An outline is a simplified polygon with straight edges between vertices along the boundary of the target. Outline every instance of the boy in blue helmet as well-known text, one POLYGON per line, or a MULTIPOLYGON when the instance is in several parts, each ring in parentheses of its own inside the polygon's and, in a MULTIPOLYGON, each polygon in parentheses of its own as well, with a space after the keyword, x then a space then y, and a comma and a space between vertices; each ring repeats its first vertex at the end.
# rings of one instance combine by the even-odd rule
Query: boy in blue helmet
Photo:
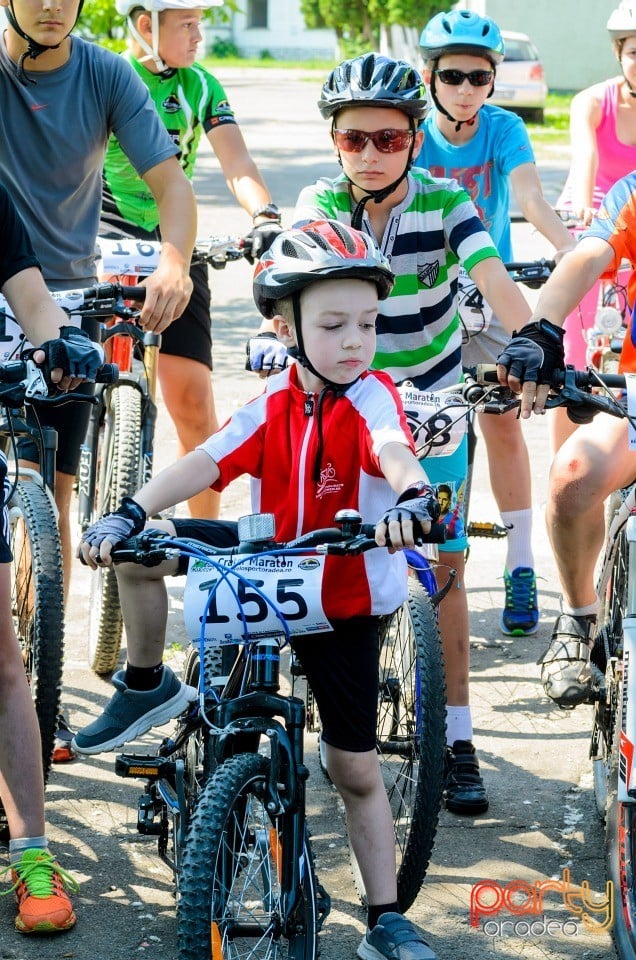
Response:
MULTIPOLYGON (((496 249, 466 191, 455 182, 435 178, 411 168, 424 140, 419 126, 428 106, 421 76, 410 64, 371 53, 341 63, 326 79, 318 106, 324 118, 331 120, 331 136, 343 173, 334 179, 324 177, 301 191, 293 217, 296 225, 324 216, 358 227, 376 239, 398 279, 389 298, 379 305, 377 348, 372 367, 387 372, 396 384, 410 382, 411 388, 429 393, 456 384, 461 376, 461 337, 456 305, 458 266, 463 265, 487 300, 493 299, 510 332, 524 323, 530 312, 526 301, 505 270, 496 249)), ((459 515, 454 538, 440 547, 440 562, 457 570, 457 580, 439 607, 447 680, 447 734, 450 752, 445 804, 453 812, 471 815, 487 811, 488 801, 467 721, 456 722, 456 712, 469 715, 469 640, 468 607, 464 579, 464 553, 467 543, 459 515)), ((452 491, 452 509, 461 514, 467 466, 467 448, 465 434, 457 444, 437 447, 424 463, 431 482, 448 484, 452 491)))
MULTIPOLYGON (((423 122, 424 143, 415 163, 433 176, 454 178, 468 191, 504 262, 513 260, 509 206, 511 189, 524 217, 557 249, 556 260, 574 244, 571 235, 544 198, 527 131, 521 119, 509 111, 486 103, 494 90, 496 67, 504 58, 504 42, 496 22, 469 10, 455 10, 434 16, 421 32, 420 44, 426 68, 424 74, 434 105, 423 122)), ((531 487, 528 450, 515 412, 500 417, 480 415, 480 426, 487 448, 492 490, 508 533, 506 567, 504 572, 505 604, 501 618, 501 632, 510 635, 527 635, 536 632, 539 616, 531 537, 532 522, 531 487), (514 474, 502 466, 515 462, 514 474)), ((498 318, 485 306, 478 335, 464 334, 463 362, 468 368, 480 363, 494 363, 510 337, 498 318)))

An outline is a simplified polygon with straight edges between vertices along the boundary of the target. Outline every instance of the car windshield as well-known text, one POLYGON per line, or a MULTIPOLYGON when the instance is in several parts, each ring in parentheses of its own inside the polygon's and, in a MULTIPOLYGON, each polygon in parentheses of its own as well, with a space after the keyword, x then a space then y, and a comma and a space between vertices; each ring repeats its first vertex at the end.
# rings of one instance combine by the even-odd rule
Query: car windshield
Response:
POLYGON ((517 39, 505 38, 505 61, 517 61, 538 60, 538 53, 530 42, 517 39))

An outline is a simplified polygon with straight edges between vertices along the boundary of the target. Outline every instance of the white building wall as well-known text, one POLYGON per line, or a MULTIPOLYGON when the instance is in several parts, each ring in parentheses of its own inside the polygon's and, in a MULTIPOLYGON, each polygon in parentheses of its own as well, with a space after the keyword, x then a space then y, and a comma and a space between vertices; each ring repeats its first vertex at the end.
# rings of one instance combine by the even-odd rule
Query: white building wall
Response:
MULTIPOLYGON (((243 56, 258 57, 265 49, 275 58, 302 59, 319 58, 336 60, 338 56, 337 42, 334 31, 323 29, 309 30, 305 25, 298 0, 268 0, 268 29, 248 28, 247 12, 239 12, 234 15, 232 25, 233 41, 243 56)), ((241 5, 245 9, 247 5, 245 0, 241 5)))

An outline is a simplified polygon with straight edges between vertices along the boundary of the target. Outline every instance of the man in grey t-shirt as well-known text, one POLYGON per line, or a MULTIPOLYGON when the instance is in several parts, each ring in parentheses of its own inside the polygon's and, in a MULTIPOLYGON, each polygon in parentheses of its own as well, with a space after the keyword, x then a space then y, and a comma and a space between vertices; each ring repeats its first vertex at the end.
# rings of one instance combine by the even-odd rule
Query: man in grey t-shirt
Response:
MULTIPOLYGON (((157 200, 163 248, 156 272, 144 282, 149 291, 141 314, 142 326, 160 332, 182 313, 190 297, 189 263, 196 234, 196 208, 192 188, 176 158, 177 149, 157 116, 146 89, 129 65, 112 53, 69 34, 78 16, 79 0, 43 0, 41 7, 22 0, 0 0, 9 22, 0 45, 0 181, 8 188, 28 231, 50 288, 71 288, 90 284, 95 278, 94 255, 101 205, 103 159, 110 133, 114 133, 157 200)), ((70 578, 71 547, 69 509, 73 483, 89 416, 88 404, 70 404, 53 411, 40 411, 40 419, 55 426, 59 433, 56 490, 67 591, 70 578)), ((20 449, 23 459, 34 460, 32 451, 20 449)))

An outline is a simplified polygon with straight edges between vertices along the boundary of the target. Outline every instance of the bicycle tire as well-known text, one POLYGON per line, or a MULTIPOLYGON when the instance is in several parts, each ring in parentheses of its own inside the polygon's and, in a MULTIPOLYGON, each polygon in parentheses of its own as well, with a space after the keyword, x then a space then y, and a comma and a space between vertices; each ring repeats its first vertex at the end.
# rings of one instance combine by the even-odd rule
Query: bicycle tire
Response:
MULTIPOLYGON (((204 784, 213 771, 213 761, 209 747, 209 734, 207 725, 203 724, 189 736, 183 748, 179 753, 184 759, 186 788, 193 807, 204 784)), ((220 647, 206 647, 204 658, 205 684, 206 691, 212 686, 213 680, 221 675, 222 659, 222 651, 220 647)), ((183 671, 184 683, 195 688, 199 689, 200 661, 198 648, 190 647, 186 656, 183 671)))
POLYGON ((46 784, 51 764, 61 695, 64 649, 64 588, 62 558, 55 510, 47 492, 35 481, 19 479, 9 503, 10 544, 13 556, 11 567, 11 600, 13 621, 29 681, 40 729, 44 778, 46 784))
POLYGON ((276 861, 285 842, 285 817, 267 814, 263 797, 264 786, 269 774, 269 759, 257 754, 240 754, 221 764, 202 792, 188 831, 180 880, 180 897, 177 914, 179 960, 197 960, 211 956, 234 960, 248 956, 254 960, 316 960, 318 931, 317 910, 317 886, 310 849, 306 839, 299 868, 302 879, 302 891, 294 932, 286 939, 281 928, 282 907, 276 861), (251 937, 246 936, 246 927, 254 931, 251 937), (229 873, 229 885, 221 875, 229 873), (211 938, 217 948, 211 948, 211 938))
MULTIPOLYGON (((607 877, 613 884, 614 908, 611 930, 617 953, 621 960, 635 960, 636 956, 636 809, 634 804, 619 802, 617 798, 618 772, 618 741, 620 726, 617 722, 610 758, 607 799, 605 848, 607 877)), ((620 701, 620 688, 618 692, 620 701)))
MULTIPOLYGON (((435 611, 428 594, 416 578, 409 576, 409 599, 396 612, 384 620, 380 646, 380 684, 377 727, 377 747, 382 773, 393 814, 396 837, 398 899, 401 910, 406 911, 413 903, 423 883, 432 853, 441 806, 444 781, 445 729, 445 679, 441 642, 435 611)), ((364 905, 367 901, 364 886, 355 856, 350 846, 350 857, 355 886, 364 905)))
MULTIPOLYGON (((591 659, 593 664, 606 673, 599 696, 595 698, 591 750, 594 793, 597 811, 603 820, 606 816, 617 705, 617 692, 612 659, 622 645, 622 620, 626 605, 628 566, 627 543, 624 530, 619 530, 608 554, 607 549, 597 579, 597 591, 601 604, 599 618, 599 627, 591 659)), ((606 509, 606 522, 607 528, 622 500, 619 492, 610 496, 606 509)))
MULTIPOLYGON (((142 397, 138 389, 128 384, 120 384, 111 392, 107 402, 100 458, 95 516, 100 517, 116 508, 124 496, 133 496, 139 487, 142 414, 142 397)), ((99 675, 110 675, 117 666, 122 641, 123 623, 115 569, 109 567, 98 569, 91 579, 88 639, 88 660, 90 669, 99 675)))

